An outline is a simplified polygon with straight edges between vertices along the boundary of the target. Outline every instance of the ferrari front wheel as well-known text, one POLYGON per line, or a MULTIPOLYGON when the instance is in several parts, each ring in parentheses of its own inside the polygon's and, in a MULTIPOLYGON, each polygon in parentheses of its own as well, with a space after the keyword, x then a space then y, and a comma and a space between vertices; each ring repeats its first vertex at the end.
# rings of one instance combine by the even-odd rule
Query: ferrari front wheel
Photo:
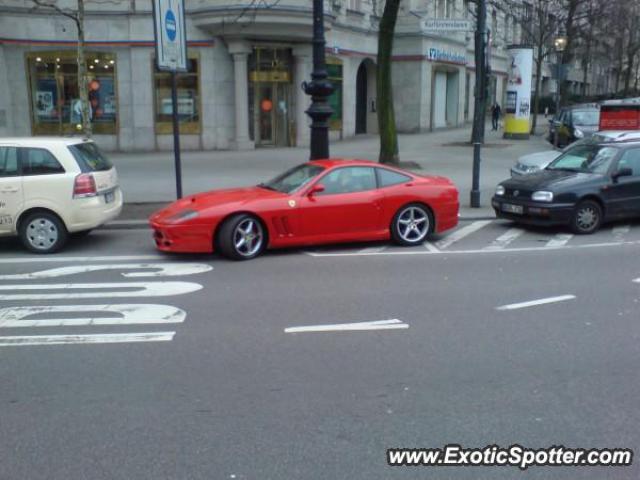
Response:
POLYGON ((425 240, 428 234, 431 233, 433 226, 433 218, 429 209, 421 204, 410 204, 401 208, 394 217, 391 227, 391 232, 393 240, 400 245, 411 246, 422 244, 425 240))
POLYGON ((266 235, 263 227, 260 221, 252 215, 244 214, 238 214, 226 220, 220 229, 217 239, 218 246, 221 254, 229 259, 238 260, 248 260, 256 257, 263 251, 266 244, 266 235))

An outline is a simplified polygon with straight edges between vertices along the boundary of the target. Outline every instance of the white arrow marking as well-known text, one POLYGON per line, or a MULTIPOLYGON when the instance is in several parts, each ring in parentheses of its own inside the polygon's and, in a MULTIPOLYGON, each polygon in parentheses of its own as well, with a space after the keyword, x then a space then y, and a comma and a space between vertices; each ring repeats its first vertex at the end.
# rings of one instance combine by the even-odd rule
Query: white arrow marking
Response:
POLYGON ((136 282, 132 283, 100 283, 78 284, 42 284, 20 285, 0 285, 0 291, 41 291, 41 293, 22 293, 0 294, 0 300, 33 300, 56 299, 65 299, 131 297, 158 297, 180 295, 197 291, 203 288, 200 284, 189 282, 151 282, 147 283, 136 282), (47 293, 48 290, 94 290, 89 292, 83 292, 47 293))
POLYGON ((140 272, 120 273, 125 277, 152 277, 177 276, 197 274, 207 272, 213 269, 210 265, 197 263, 139 263, 135 264, 116 264, 72 266, 55 268, 31 273, 19 274, 0 275, 0 280, 19 280, 53 278, 77 274, 106 270, 158 270, 149 272, 140 272))
POLYGON ((379 330, 402 329, 410 328, 408 324, 404 323, 397 319, 392 319, 390 320, 374 321, 353 323, 326 325, 291 327, 285 328, 284 333, 319 332, 342 331, 356 331, 379 330))
POLYGON ((176 333, 172 331, 170 332, 136 333, 118 334, 97 334, 75 335, 50 335, 28 336, 14 336, 0 337, 0 346, 23 346, 46 345, 75 344, 117 343, 146 342, 156 342, 171 341, 176 333))
POLYGON ((14 307, 0 309, 0 328, 71 326, 102 325, 184 323, 186 316, 186 311, 172 306, 151 304, 119 304, 117 305, 84 305, 62 306, 14 307), (52 319, 48 318, 24 320, 31 316, 49 314, 88 313, 98 313, 109 317, 88 316, 84 317, 52 319))
POLYGON ((577 298, 573 295, 563 295, 561 296, 551 297, 542 299, 519 303, 500 306, 495 308, 498 310, 512 310, 530 307, 540 305, 553 303, 571 300, 577 298))

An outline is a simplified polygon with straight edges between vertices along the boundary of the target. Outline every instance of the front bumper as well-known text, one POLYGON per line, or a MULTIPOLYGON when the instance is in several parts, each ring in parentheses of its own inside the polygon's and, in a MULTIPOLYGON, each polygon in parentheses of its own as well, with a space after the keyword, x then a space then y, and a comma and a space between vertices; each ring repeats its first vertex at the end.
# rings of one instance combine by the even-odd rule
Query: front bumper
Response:
POLYGON ((494 197, 492 199, 492 206, 496 214, 496 217, 533 225, 561 225, 570 224, 574 208, 574 204, 559 204, 518 200, 511 198, 494 197), (522 207, 522 214, 503 211, 506 204, 522 207))
POLYGON ((158 222, 151 221, 150 224, 152 228, 154 241, 159 250, 167 252, 186 253, 213 253, 213 227, 209 225, 173 224, 165 224, 158 222))

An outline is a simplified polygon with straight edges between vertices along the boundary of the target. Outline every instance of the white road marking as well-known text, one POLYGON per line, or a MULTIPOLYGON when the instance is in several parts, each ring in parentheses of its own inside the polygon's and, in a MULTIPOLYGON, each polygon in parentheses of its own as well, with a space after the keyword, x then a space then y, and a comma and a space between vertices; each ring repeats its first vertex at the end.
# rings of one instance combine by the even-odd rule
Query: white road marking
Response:
POLYGON ((387 247, 386 244, 385 246, 381 246, 371 247, 365 248, 359 251, 361 253, 375 253, 384 251, 387 247))
POLYGON ((104 256, 74 256, 54 255, 45 257, 41 255, 35 256, 25 256, 0 258, 0 264, 25 263, 41 263, 86 262, 99 262, 103 261, 107 262, 112 261, 132 261, 155 260, 159 261, 166 260, 167 256, 158 255, 154 255, 104 256))
POLYGON ((512 310, 525 308, 535 306, 553 303, 571 300, 577 298, 573 295, 563 295, 561 296, 551 297, 519 303, 500 306, 495 308, 498 310, 512 310))
POLYGON ((633 241, 613 242, 607 242, 591 244, 554 246, 550 247, 527 247, 507 248, 500 250, 491 249, 487 250, 483 249, 456 250, 440 251, 429 251, 407 250, 400 249, 398 250, 375 253, 360 253, 356 252, 348 253, 325 253, 306 251, 304 253, 312 257, 338 257, 379 256, 408 255, 406 256, 417 255, 461 255, 476 254, 480 253, 485 254, 498 254, 549 251, 557 251, 571 249, 581 249, 640 245, 640 240, 633 241))
POLYGON ((424 244, 425 249, 431 253, 440 253, 439 249, 432 243, 428 241, 425 241, 424 244))
POLYGON ((320 332, 343 331, 362 331, 379 330, 402 329, 410 328, 408 324, 404 323, 397 319, 389 319, 391 320, 374 321, 340 324, 291 327, 285 328, 284 333, 320 332))
POLYGON ((453 244, 461 240, 467 236, 479 230, 492 222, 492 220, 485 220, 483 221, 476 221, 459 229, 454 231, 450 234, 435 244, 438 249, 442 250, 447 248, 453 244))
POLYGON ((172 340, 176 332, 172 331, 168 332, 133 333, 115 334, 93 334, 71 335, 46 335, 24 336, 14 336, 0 337, 0 346, 25 346, 48 345, 73 344, 121 343, 154 342, 164 342, 172 340))
POLYGON ((617 237, 621 237, 626 234, 630 233, 631 226, 629 225, 619 225, 621 226, 614 227, 612 230, 612 234, 617 237))
POLYGON ((492 242, 489 246, 485 247, 486 250, 499 250, 503 249, 526 232, 522 229, 518 228, 511 228, 492 242))
POLYGON ((175 323, 183 323, 186 317, 186 311, 172 306, 151 304, 118 304, 116 305, 83 305, 61 306, 15 307, 4 308, 0 309, 0 328, 73 326, 104 325, 156 324, 175 323), (103 317, 64 318, 52 319, 48 318, 27 320, 24 319, 35 315, 52 314, 62 314, 94 313, 109 314, 109 318, 103 317))
POLYGON ((210 265, 198 263, 135 263, 133 264, 116 264, 94 265, 85 265, 62 267, 24 274, 20 274, 0 275, 0 280, 19 280, 52 278, 77 274, 106 270, 158 270, 150 272, 143 272, 121 273, 123 277, 152 277, 177 276, 197 274, 207 272, 213 269, 210 265))
POLYGON ((0 300, 33 300, 56 299, 65 299, 131 297, 143 297, 147 296, 158 297, 181 295, 197 291, 203 288, 200 284, 189 282, 134 282, 130 283, 102 283, 54 284, 0 285, 0 291, 37 291, 41 293, 20 293, 0 294, 0 300), (49 293, 48 290, 65 290, 65 293, 49 293), (91 290, 88 292, 80 292, 72 293, 73 290, 91 290))
POLYGON ((558 234, 546 243, 545 248, 552 248, 565 246, 573 237, 573 234, 558 234))
POLYGON ((639 278, 632 280, 632 282, 636 283, 640 283, 640 278, 639 278))

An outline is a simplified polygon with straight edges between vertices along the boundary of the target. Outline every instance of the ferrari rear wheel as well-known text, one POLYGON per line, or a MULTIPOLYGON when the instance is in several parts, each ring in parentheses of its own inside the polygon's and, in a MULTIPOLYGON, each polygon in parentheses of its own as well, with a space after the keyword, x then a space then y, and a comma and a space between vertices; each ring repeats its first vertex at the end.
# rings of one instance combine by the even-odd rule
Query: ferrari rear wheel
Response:
POLYGON ((420 204, 410 204, 401 208, 396 214, 392 222, 391 231, 393 240, 400 245, 411 246, 422 244, 433 228, 433 218, 431 213, 428 208, 420 204))
POLYGON ((248 260, 256 257, 263 251, 266 245, 266 235, 263 227, 260 221, 252 215, 244 214, 240 214, 232 217, 225 221, 218 234, 218 246, 222 255, 230 259, 237 260, 248 260))

